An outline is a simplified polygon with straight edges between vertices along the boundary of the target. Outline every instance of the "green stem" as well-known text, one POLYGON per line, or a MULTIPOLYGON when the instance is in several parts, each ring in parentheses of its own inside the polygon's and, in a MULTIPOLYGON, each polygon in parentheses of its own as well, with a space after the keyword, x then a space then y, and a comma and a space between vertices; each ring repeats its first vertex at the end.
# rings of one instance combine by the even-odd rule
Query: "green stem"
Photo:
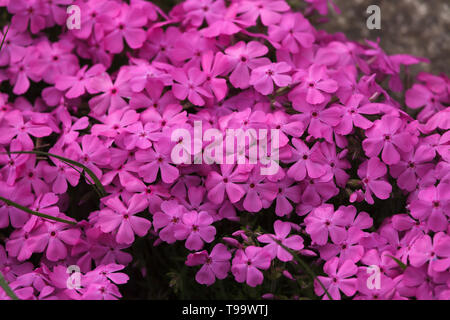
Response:
POLYGON ((11 151, 8 153, 15 154, 34 154, 39 155, 56 158, 57 159, 67 163, 81 168, 91 177, 94 182, 95 185, 100 193, 100 197, 103 197, 107 195, 107 194, 104 188, 99 179, 89 168, 82 164, 73 160, 57 155, 41 151, 35 151, 11 151))
POLYGON ((316 279, 330 300, 334 300, 333 299, 323 284, 318 278, 315 274, 313 270, 298 256, 296 252, 282 244, 281 241, 278 240, 273 237, 272 238, 273 240, 284 249, 290 253, 294 258, 301 266, 304 271, 311 277, 313 281, 316 279))
POLYGON ((10 287, 6 280, 4 278, 2 273, 0 271, 0 286, 5 292, 12 300, 20 300, 14 292, 10 287))
POLYGON ((78 224, 77 223, 72 221, 67 220, 42 213, 35 211, 32 210, 26 207, 14 202, 10 200, 0 196, 0 201, 2 201, 8 205, 28 213, 42 218, 64 223, 74 225, 78 224))
POLYGON ((8 24, 8 26, 4 36, 0 45, 0 50, 1 50, 3 46, 7 36, 10 26, 10 24, 8 24))

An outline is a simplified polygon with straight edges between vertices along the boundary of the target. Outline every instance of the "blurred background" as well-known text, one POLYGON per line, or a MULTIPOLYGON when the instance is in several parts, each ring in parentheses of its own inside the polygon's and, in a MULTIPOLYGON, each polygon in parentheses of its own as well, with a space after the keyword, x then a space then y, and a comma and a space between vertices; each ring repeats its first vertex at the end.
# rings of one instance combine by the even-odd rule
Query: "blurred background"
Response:
MULTIPOLYGON (((361 41, 365 39, 376 40, 379 36, 381 45, 388 54, 405 53, 425 57, 431 61, 431 65, 421 64, 418 68, 438 74, 443 72, 450 76, 450 0, 445 0, 333 0, 343 12, 339 15, 333 12, 330 16, 330 21, 322 27, 329 32, 344 32, 350 40, 361 41), (366 8, 372 4, 379 5, 381 9, 381 30, 369 30, 366 26, 366 8)), ((290 3, 300 2, 296 0, 290 3)))
MULTIPOLYGON (((343 13, 337 14, 332 10, 327 23, 319 27, 332 33, 337 32, 344 32, 349 39, 361 42, 365 39, 376 40, 379 36, 381 45, 388 54, 394 54, 405 53, 425 57, 431 61, 430 65, 423 64, 413 67, 413 71, 422 70, 438 74, 443 72, 450 75, 450 0, 334 0, 343 13), (378 5, 381 9, 381 30, 369 30, 366 26, 367 15, 366 10, 369 5, 378 5)), ((182 0, 152 0, 167 11, 182 0)), ((304 0, 286 0, 294 8, 304 7, 304 0)))

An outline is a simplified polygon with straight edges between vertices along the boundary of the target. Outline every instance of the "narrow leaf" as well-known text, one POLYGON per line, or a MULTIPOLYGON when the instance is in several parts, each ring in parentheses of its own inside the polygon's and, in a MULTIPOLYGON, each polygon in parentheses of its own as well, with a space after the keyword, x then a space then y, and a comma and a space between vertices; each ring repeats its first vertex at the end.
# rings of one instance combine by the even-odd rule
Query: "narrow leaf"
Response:
POLYGON ((4 278, 2 273, 0 271, 0 286, 5 292, 12 300, 20 300, 11 288, 7 282, 4 278))
POLYGON ((317 280, 320 285, 329 299, 333 301, 333 299, 323 284, 318 278, 315 274, 313 270, 303 261, 295 251, 289 248, 282 244, 279 240, 272 237, 273 240, 284 249, 290 253, 294 258, 301 266, 304 271, 309 274, 313 281, 317 280))
POLYGON ((78 167, 84 170, 90 177, 94 182, 95 185, 100 193, 100 196, 103 197, 107 195, 107 194, 102 184, 99 179, 93 172, 93 171, 84 165, 78 162, 58 155, 45 152, 41 151, 35 151, 11 151, 8 153, 17 154, 33 154, 56 158, 56 159, 78 167))
POLYGON ((6 30, 5 34, 0 45, 0 50, 2 49, 8 33, 10 26, 10 24, 8 24, 8 26, 6 30))
POLYGON ((8 205, 28 213, 42 218, 51 220, 68 224, 75 225, 78 223, 71 221, 56 217, 42 213, 35 211, 32 210, 26 207, 0 196, 0 201, 2 201, 8 205))
POLYGON ((399 265, 402 270, 405 270, 407 267, 403 262, 393 256, 385 254, 387 255, 385 256, 387 256, 391 258, 399 265))

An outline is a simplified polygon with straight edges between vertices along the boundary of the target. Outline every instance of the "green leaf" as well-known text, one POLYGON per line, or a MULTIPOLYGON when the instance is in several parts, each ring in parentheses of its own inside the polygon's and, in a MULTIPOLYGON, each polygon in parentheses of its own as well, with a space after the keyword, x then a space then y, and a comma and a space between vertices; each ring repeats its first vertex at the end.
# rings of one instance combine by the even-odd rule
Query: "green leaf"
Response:
POLYGON ((304 271, 311 277, 313 281, 317 280, 320 285, 329 299, 333 301, 333 299, 323 284, 318 278, 315 274, 313 270, 303 261, 295 251, 289 248, 284 245, 278 240, 273 237, 272 238, 273 240, 284 249, 290 253, 294 258, 301 266, 304 271))
POLYGON ((78 223, 76 222, 67 220, 49 215, 35 211, 32 210, 26 207, 14 202, 10 200, 0 196, 0 201, 4 201, 7 205, 11 206, 28 213, 45 219, 53 220, 59 222, 75 225, 78 223))
POLYGON ((385 255, 391 258, 399 265, 402 270, 405 270, 407 267, 403 262, 396 258, 390 255, 386 255, 388 254, 385 255))
POLYGON ((78 162, 58 155, 45 152, 41 151, 37 151, 35 150, 33 151, 11 151, 8 153, 17 154, 33 154, 51 157, 55 158, 68 164, 76 166, 80 168, 86 172, 92 180, 94 183, 96 191, 98 192, 100 197, 105 197, 107 194, 104 188, 99 179, 89 168, 82 164, 78 162))
POLYGON ((1 50, 3 46, 7 36, 10 26, 10 24, 8 24, 8 26, 4 36, 0 45, 0 50, 1 50))
POLYGON ((5 292, 12 300, 20 300, 11 288, 7 282, 4 278, 2 273, 0 271, 0 286, 5 292))

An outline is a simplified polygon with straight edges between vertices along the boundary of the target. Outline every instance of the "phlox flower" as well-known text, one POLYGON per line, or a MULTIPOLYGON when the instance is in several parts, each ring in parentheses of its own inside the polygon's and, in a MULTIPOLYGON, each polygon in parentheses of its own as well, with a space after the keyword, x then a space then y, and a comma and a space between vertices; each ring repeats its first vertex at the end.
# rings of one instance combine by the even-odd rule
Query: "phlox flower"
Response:
POLYGON ((329 94, 336 92, 338 88, 337 82, 329 77, 327 68, 323 65, 314 64, 310 66, 308 70, 301 70, 294 74, 293 79, 293 83, 299 83, 289 94, 289 98, 293 103, 294 108, 301 105, 305 102, 314 105, 321 104, 329 100, 331 95, 329 94))
POLYGON ((230 57, 233 66, 233 70, 229 78, 230 82, 234 87, 244 89, 249 87, 250 83, 250 70, 265 65, 270 64, 270 59, 262 57, 268 53, 268 48, 256 41, 252 41, 246 44, 242 40, 235 45, 226 49, 224 53, 230 57))
POLYGON ((206 74, 200 70, 196 68, 191 68, 186 72, 183 70, 177 69, 172 72, 173 77, 175 82, 172 86, 173 93, 176 98, 180 100, 185 100, 187 97, 189 101, 195 105, 200 106, 205 106, 205 101, 203 97, 208 98, 212 98, 212 95, 202 86, 207 79, 206 74))
POLYGON ((123 51, 123 38, 129 46, 133 49, 141 48, 146 38, 146 32, 141 28, 147 24, 147 18, 140 8, 136 6, 123 4, 120 9, 120 13, 118 17, 115 17, 113 24, 107 26, 105 37, 103 40, 105 45, 105 49, 112 53, 118 53, 123 51))
POLYGON ((362 144, 367 156, 372 157, 379 155, 381 151, 382 161, 389 165, 397 164, 400 160, 400 154, 398 150, 405 152, 411 151, 417 142, 417 138, 413 136, 406 130, 404 130, 404 122, 400 118, 393 116, 385 115, 380 120, 376 120, 373 126, 365 132, 367 137, 362 144))
POLYGON ((186 240, 185 245, 187 249, 192 250, 200 250, 203 246, 204 242, 210 243, 214 240, 216 233, 216 228, 210 225, 213 223, 213 218, 207 213, 203 211, 198 213, 195 211, 191 211, 183 214, 182 219, 181 218, 182 223, 177 224, 174 228, 174 233, 175 239, 180 240, 186 240))
POLYGON ((386 165, 377 158, 375 157, 366 161, 359 167, 358 171, 358 175, 361 179, 362 185, 364 189, 364 195, 365 199, 369 204, 373 204, 374 202, 372 195, 373 192, 376 197, 383 200, 388 199, 392 190, 392 186, 386 181, 382 179, 386 175, 387 171, 386 165))
POLYGON ((318 276, 314 283, 315 292, 325 300, 329 300, 328 296, 318 281, 319 279, 333 300, 340 300, 341 297, 340 290, 348 297, 355 295, 357 284, 357 279, 352 277, 356 274, 358 270, 356 265, 351 260, 347 260, 340 264, 338 258, 333 258, 325 263, 324 270, 328 277, 318 276))
POLYGON ((442 232, 439 232, 434 235, 433 239, 428 235, 424 235, 413 242, 410 254, 409 255, 409 260, 412 266, 416 267, 420 267, 426 263, 429 263, 429 271, 442 272, 446 271, 450 266, 450 237, 446 234, 442 232))
POLYGON ((159 235, 160 239, 168 243, 174 243, 176 240, 174 233, 175 231, 175 226, 180 223, 184 213, 186 213, 186 209, 175 200, 169 200, 161 203, 161 211, 156 212, 153 216, 153 225, 156 231, 160 230, 159 231, 159 235))
POLYGON ((207 285, 209 286, 215 282, 216 278, 221 280, 226 278, 230 269, 230 265, 231 253, 227 249, 225 245, 218 243, 212 250, 210 254, 205 250, 198 252, 189 254, 186 261, 186 265, 190 266, 203 265, 197 273, 195 278, 198 283, 207 285))
POLYGON ((43 252, 45 251, 47 259, 51 261, 56 261, 67 258, 68 253, 68 245, 74 245, 79 239, 81 233, 79 229, 72 227, 68 227, 67 224, 58 222, 56 223, 46 221, 36 225, 36 226, 30 233, 28 244, 31 248, 33 252, 43 252))
POLYGON ((220 167, 220 173, 215 171, 210 171, 206 180, 205 185, 208 190, 208 199, 214 203, 219 204, 223 202, 225 194, 226 194, 229 200, 233 203, 238 201, 245 195, 245 191, 244 186, 240 183, 246 182, 248 178, 248 173, 240 171, 238 166, 234 167, 233 165, 222 164, 220 167))
POLYGON ((303 141, 299 139, 293 138, 292 143, 295 149, 292 152, 292 158, 288 161, 296 163, 290 167, 287 172, 288 177, 295 179, 297 181, 301 181, 308 176, 312 178, 319 178, 326 173, 326 169, 324 165, 325 160, 322 153, 320 151, 318 144, 314 145, 310 150, 303 141))
POLYGON ((292 80, 290 76, 285 74, 289 72, 291 68, 287 63, 283 62, 274 63, 255 68, 252 72, 249 83, 254 86, 257 91, 264 95, 268 95, 272 93, 274 89, 273 82, 279 87, 285 87, 291 84, 292 80))
POLYGON ((141 195, 133 195, 125 205, 117 196, 115 197, 108 198, 105 202, 106 207, 100 211, 98 218, 97 224, 103 232, 107 233, 116 231, 116 239, 117 243, 130 244, 135 240, 135 234, 142 237, 146 235, 151 226, 151 222, 144 218, 135 215, 145 210, 147 203, 141 195))
POLYGON ((409 208, 413 217, 422 221, 427 221, 428 226, 433 232, 443 231, 447 228, 448 220, 448 216, 450 212, 450 185, 445 183, 441 183, 437 186, 430 186, 419 191, 417 198, 410 203, 409 208))
POLYGON ((270 40, 278 43, 279 47, 287 50, 292 53, 299 53, 302 48, 310 48, 315 41, 315 37, 310 24, 300 13, 289 13, 284 15, 279 25, 275 24, 270 24, 268 31, 270 40))
POLYGON ((268 26, 278 23, 282 17, 286 17, 281 14, 282 13, 290 10, 289 5, 284 1, 272 1, 262 0, 252 1, 244 0, 239 4, 238 13, 240 13, 240 18, 253 24, 257 24, 255 23, 259 16, 263 25, 268 26))
POLYGON ((342 221, 335 216, 334 211, 333 205, 329 204, 325 204, 315 209, 311 214, 309 214, 305 219, 306 231, 311 237, 313 241, 319 245, 323 245, 327 242, 329 234, 334 243, 338 244, 342 242, 346 237, 346 230, 344 226, 342 221))
POLYGON ((158 144, 154 144, 152 149, 137 151, 135 155, 138 162, 142 163, 138 171, 140 176, 148 183, 151 183, 155 181, 159 171, 161 176, 162 181, 166 183, 172 183, 179 177, 179 169, 172 165, 171 154, 172 147, 171 146, 167 139, 161 139, 158 144))
POLYGON ((297 251, 303 249, 303 239, 299 235, 295 235, 288 237, 291 230, 291 224, 288 222, 282 222, 281 220, 277 220, 274 224, 274 228, 275 234, 264 234, 258 237, 258 241, 265 243, 269 243, 263 248, 271 253, 271 258, 274 259, 275 257, 284 262, 290 261, 293 259, 292 254, 285 250, 282 246, 278 244, 275 240, 280 241, 282 245, 292 250, 297 251))
POLYGON ((249 246, 248 248, 242 249, 237 250, 234 257, 232 261, 232 265, 231 270, 237 282, 241 283, 245 282, 248 285, 252 287, 262 284, 264 278, 263 273, 259 270, 266 270, 270 267, 271 261, 271 255, 266 249, 258 247, 253 246, 249 246))

